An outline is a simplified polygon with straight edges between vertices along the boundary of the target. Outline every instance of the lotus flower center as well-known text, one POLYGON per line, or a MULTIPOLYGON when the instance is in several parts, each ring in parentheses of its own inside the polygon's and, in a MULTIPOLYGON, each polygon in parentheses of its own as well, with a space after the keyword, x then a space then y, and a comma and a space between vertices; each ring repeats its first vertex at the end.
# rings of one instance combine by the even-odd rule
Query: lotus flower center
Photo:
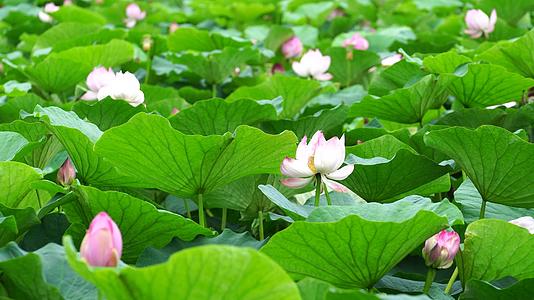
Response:
POLYGON ((308 166, 310 170, 314 173, 317 173, 317 171, 314 164, 314 156, 310 156, 308 160, 308 166))

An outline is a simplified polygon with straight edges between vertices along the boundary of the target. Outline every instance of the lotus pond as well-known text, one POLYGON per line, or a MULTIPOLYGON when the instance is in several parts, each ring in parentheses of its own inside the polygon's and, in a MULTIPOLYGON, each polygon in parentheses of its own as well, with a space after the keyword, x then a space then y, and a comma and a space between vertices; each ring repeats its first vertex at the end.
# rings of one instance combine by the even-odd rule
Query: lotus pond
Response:
POLYGON ((532 0, 169 0, 153 1, 77 0, 0 0, 0 299, 220 300, 449 299, 534 299, 534 33, 532 0))

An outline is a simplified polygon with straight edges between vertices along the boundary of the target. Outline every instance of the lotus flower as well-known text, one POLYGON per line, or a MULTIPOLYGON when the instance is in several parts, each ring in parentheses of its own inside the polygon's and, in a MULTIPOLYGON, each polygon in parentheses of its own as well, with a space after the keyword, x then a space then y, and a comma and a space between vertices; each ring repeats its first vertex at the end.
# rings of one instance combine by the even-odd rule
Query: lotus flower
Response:
POLYGON ((310 50, 305 53, 299 62, 293 62, 292 67, 295 73, 302 77, 306 77, 310 76, 318 80, 329 80, 332 78, 332 74, 326 73, 330 67, 331 59, 329 56, 323 56, 319 50, 310 50))
POLYGON ((291 38, 284 42, 281 48, 283 54, 285 58, 291 58, 299 56, 302 52, 303 48, 303 46, 299 38, 295 36, 291 37, 291 38))
POLYGON ((98 100, 101 100, 109 96, 113 99, 120 99, 125 100, 133 106, 137 106, 144 102, 144 93, 140 89, 140 84, 138 80, 132 73, 128 72, 123 73, 121 72, 116 72, 113 80, 98 90, 97 97, 98 100))
POLYGON ((146 16, 146 12, 141 10, 141 8, 135 3, 130 3, 126 8, 126 14, 127 18, 124 21, 126 25, 126 27, 131 28, 132 28, 136 25, 137 21, 143 20, 146 16))
POLYGON ((494 32, 495 24, 497 20, 497 14, 495 9, 493 9, 490 16, 486 15, 482 10, 476 9, 472 9, 467 12, 465 17, 465 21, 467 25, 467 30, 466 28, 465 33, 469 35, 473 38, 478 38, 483 35, 488 38, 489 33, 494 32))
POLYGON ((67 159, 58 171, 57 176, 57 181, 61 184, 65 186, 70 185, 73 183, 76 177, 76 172, 74 167, 69 157, 67 159))
POLYGON ((106 212, 100 212, 92 221, 82 242, 80 250, 81 257, 87 261, 89 265, 97 267, 116 267, 122 254, 122 237, 119 228, 106 212))
POLYGON ((178 23, 174 22, 172 22, 169 26, 169 33, 173 33, 174 32, 180 27, 178 23))
POLYGON ((327 20, 331 21, 332 20, 338 17, 344 16, 344 14, 345 14, 343 10, 339 8, 336 8, 328 15, 327 20))
POLYGON ((393 55, 382 59, 381 64, 382 66, 386 67, 391 66, 402 60, 403 56, 400 54, 395 54, 393 55))
POLYGON ((444 269, 448 268, 452 265, 456 254, 459 249, 460 241, 459 235, 454 231, 443 230, 426 240, 422 253, 426 265, 433 268, 444 269))
POLYGON ((279 73, 284 73, 285 71, 284 66, 279 63, 277 63, 273 65, 271 71, 272 74, 279 73))
POLYGON ((352 47, 357 50, 366 50, 369 48, 369 44, 367 40, 362 36, 358 33, 356 33, 349 38, 343 41, 343 47, 352 47))
POLYGON ((42 11, 39 11, 38 16, 41 21, 47 23, 51 23, 53 19, 49 14, 52 13, 57 12, 60 8, 60 7, 51 2, 50 2, 46 4, 45 5, 42 11))
POLYGON ((525 216, 510 221, 508 222, 521 227, 522 227, 528 230, 530 234, 534 234, 534 218, 530 216, 525 216))
POLYGON ((340 140, 338 137, 334 137, 327 141, 321 131, 317 131, 313 136, 308 145, 307 142, 307 136, 303 137, 297 148, 295 159, 287 157, 283 160, 280 168, 283 175, 290 177, 282 180, 281 183, 291 188, 300 188, 305 186, 314 180, 316 174, 320 174, 322 183, 323 181, 327 187, 338 192, 349 192, 348 188, 334 180, 342 180, 348 177, 354 171, 354 165, 350 164, 341 167, 345 159, 345 139, 343 135, 340 140))
POLYGON ((89 89, 80 99, 87 100, 97 100, 97 95, 100 89, 109 84, 115 79, 115 74, 111 68, 98 67, 93 69, 93 70, 88 76, 86 80, 86 84, 89 89))

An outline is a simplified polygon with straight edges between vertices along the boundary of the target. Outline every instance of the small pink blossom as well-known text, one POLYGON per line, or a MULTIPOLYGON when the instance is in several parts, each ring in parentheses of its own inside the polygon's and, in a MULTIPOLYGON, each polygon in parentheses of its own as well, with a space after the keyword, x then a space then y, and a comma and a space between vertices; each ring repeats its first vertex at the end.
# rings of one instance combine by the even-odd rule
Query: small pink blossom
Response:
POLYGON ((273 65, 271 71, 272 74, 279 73, 285 73, 285 69, 282 64, 278 63, 277 63, 273 65))
POLYGON ((291 188, 300 188, 305 186, 314 180, 316 174, 320 174, 322 182, 330 189, 340 192, 348 192, 349 189, 336 181, 343 180, 349 176, 354 170, 354 165, 350 164, 341 167, 345 159, 345 139, 343 135, 342 138, 334 137, 327 141, 321 131, 316 131, 308 145, 306 136, 302 139, 297 148, 296 154, 296 158, 292 158, 286 157, 283 161, 280 168, 282 174, 290 178, 282 179, 281 183, 291 188))
POLYGON ((382 66, 386 67, 391 66, 403 59, 403 56, 400 54, 395 54, 393 55, 382 59, 381 64, 382 66))
POLYGON ((93 69, 93 71, 87 76, 86 83, 89 90, 80 98, 83 100, 96 100, 97 98, 98 91, 105 86, 111 83, 115 78, 115 74, 111 68, 98 67, 93 69))
POLYGON ((281 49, 283 54, 285 58, 291 58, 299 56, 302 53, 303 47, 301 40, 296 36, 291 37, 291 38, 284 42, 281 49))
POLYGON ((76 178, 76 171, 69 157, 67 159, 60 168, 57 173, 57 181, 61 184, 65 186, 71 185, 75 180, 76 178))
POLYGON ((126 18, 124 21, 126 25, 126 27, 131 28, 135 26, 138 21, 143 20, 146 16, 146 12, 141 10, 141 8, 135 3, 130 3, 126 8, 126 18))
POLYGON ((343 41, 343 47, 351 47, 357 50, 367 50, 369 47, 369 42, 362 36, 358 33, 355 33, 355 34, 343 41))
POLYGON ((327 72, 330 66, 331 60, 330 56, 323 56, 320 50, 310 50, 305 53, 299 62, 293 62, 292 67, 293 71, 298 75, 302 77, 308 77, 310 76, 317 80, 330 80, 333 76, 327 72))
POLYGON ((81 244, 80 251, 81 256, 89 265, 97 267, 113 267, 117 266, 122 254, 122 235, 117 225, 109 216, 106 212, 100 212, 92 221, 81 244))
POLYGON ((178 23, 174 22, 172 22, 169 26, 169 33, 172 33, 176 31, 180 26, 178 23))
POLYGON ((495 26, 497 19, 497 14, 495 9, 493 9, 490 16, 486 15, 482 10, 476 9, 472 9, 467 12, 465 17, 465 21, 467 26, 465 33, 469 35, 473 38, 478 38, 482 36, 488 37, 490 33, 494 31, 495 26))
POLYGON ((41 21, 45 23, 51 23, 53 20, 52 16, 48 15, 51 13, 57 12, 60 8, 60 7, 56 5, 52 2, 48 2, 43 8, 43 10, 39 11, 38 16, 41 21))
POLYGON ((454 258, 459 249, 460 241, 459 235, 454 231, 443 230, 426 240, 422 252, 423 257, 425 260, 425 264, 429 267, 440 269, 447 269, 453 264, 454 258))

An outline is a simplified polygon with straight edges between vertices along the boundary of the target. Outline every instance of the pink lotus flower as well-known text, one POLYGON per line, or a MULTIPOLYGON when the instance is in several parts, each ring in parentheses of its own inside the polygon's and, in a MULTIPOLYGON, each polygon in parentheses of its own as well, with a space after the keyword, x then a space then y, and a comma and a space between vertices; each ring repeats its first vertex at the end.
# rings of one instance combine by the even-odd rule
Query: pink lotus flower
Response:
POLYGON ((131 105, 135 107, 139 105, 144 102, 144 93, 140 89, 140 84, 137 78, 132 73, 128 72, 123 73, 121 72, 116 72, 113 80, 99 89, 97 95, 97 100, 102 100, 108 96, 114 99, 126 100, 131 105))
POLYGON ((344 14, 345 14, 343 10, 339 8, 336 8, 328 15, 327 20, 331 21, 332 20, 338 17, 344 16, 344 14))
POLYGON ((358 33, 356 33, 349 38, 343 41, 342 47, 348 47, 350 46, 357 50, 366 50, 369 48, 369 44, 367 40, 362 36, 358 33))
POLYGON ((403 56, 400 54, 395 54, 393 55, 382 59, 381 64, 382 66, 386 67, 391 66, 403 59, 403 56))
POLYGON ((534 218, 530 216, 525 216, 510 221, 508 222, 521 227, 522 227, 528 230, 530 234, 534 234, 534 218))
POLYGON ((285 69, 284 69, 283 65, 279 64, 281 63, 277 63, 273 65, 271 71, 272 74, 279 73, 285 73, 285 69))
POLYGON ((298 75, 302 77, 306 77, 310 76, 317 80, 330 80, 333 76, 327 72, 330 66, 331 60, 330 56, 323 56, 320 50, 310 50, 306 52, 299 62, 293 62, 292 67, 293 71, 298 75))
POLYGON ((136 25, 137 21, 143 20, 146 16, 146 12, 141 10, 141 8, 135 3, 130 3, 126 8, 126 14, 127 18, 124 21, 126 25, 126 27, 131 28, 132 28, 136 25))
POLYGON ((444 269, 448 268, 452 265, 456 254, 459 249, 460 241, 459 235, 454 231, 443 230, 426 240, 422 253, 426 265, 433 268, 444 269))
POLYGON ((320 174, 322 182, 330 189, 340 192, 349 192, 348 188, 334 180, 343 180, 349 176, 354 170, 354 165, 351 164, 341 167, 345 159, 345 139, 343 135, 340 140, 338 137, 334 137, 327 141, 321 131, 317 131, 313 136, 308 145, 307 142, 307 136, 303 137, 297 148, 295 159, 287 157, 283 160, 280 169, 283 175, 290 177, 282 180, 281 183, 291 188, 300 188, 305 186, 314 180, 316 174, 320 174))
POLYGON ((92 221, 81 244, 80 251, 81 257, 87 261, 89 265, 97 267, 116 267, 122 254, 122 237, 119 228, 106 212, 100 212, 92 221))
POLYGON ((284 43, 281 48, 281 50, 285 58, 291 58, 299 56, 302 52, 303 48, 303 46, 299 38, 295 36, 292 37, 286 41, 284 43))
POLYGON ((64 0, 63 5, 72 5, 73 4, 72 0, 64 0))
POLYGON ((115 74, 111 68, 98 67, 93 69, 93 70, 88 76, 86 80, 86 84, 89 90, 80 98, 86 100, 97 100, 97 95, 100 89, 109 84, 115 79, 115 74))
POLYGON ((172 22, 169 26, 169 33, 173 33, 174 32, 180 27, 178 23, 174 22, 172 22))
POLYGON ((51 2, 50 2, 46 4, 45 5, 42 11, 39 11, 38 16, 41 21, 47 23, 51 23, 53 20, 53 18, 48 14, 56 12, 60 9, 60 7, 51 2))
POLYGON ((76 171, 69 157, 67 159, 58 171, 57 176, 57 181, 61 184, 65 186, 70 185, 73 183, 76 177, 76 171))
POLYGON ((483 35, 488 38, 489 33, 494 32, 495 24, 497 20, 497 14, 495 9, 493 9, 490 16, 486 15, 482 10, 476 9, 472 9, 467 12, 465 17, 465 21, 467 25, 467 28, 464 32, 469 35, 473 38, 478 38, 483 35))

